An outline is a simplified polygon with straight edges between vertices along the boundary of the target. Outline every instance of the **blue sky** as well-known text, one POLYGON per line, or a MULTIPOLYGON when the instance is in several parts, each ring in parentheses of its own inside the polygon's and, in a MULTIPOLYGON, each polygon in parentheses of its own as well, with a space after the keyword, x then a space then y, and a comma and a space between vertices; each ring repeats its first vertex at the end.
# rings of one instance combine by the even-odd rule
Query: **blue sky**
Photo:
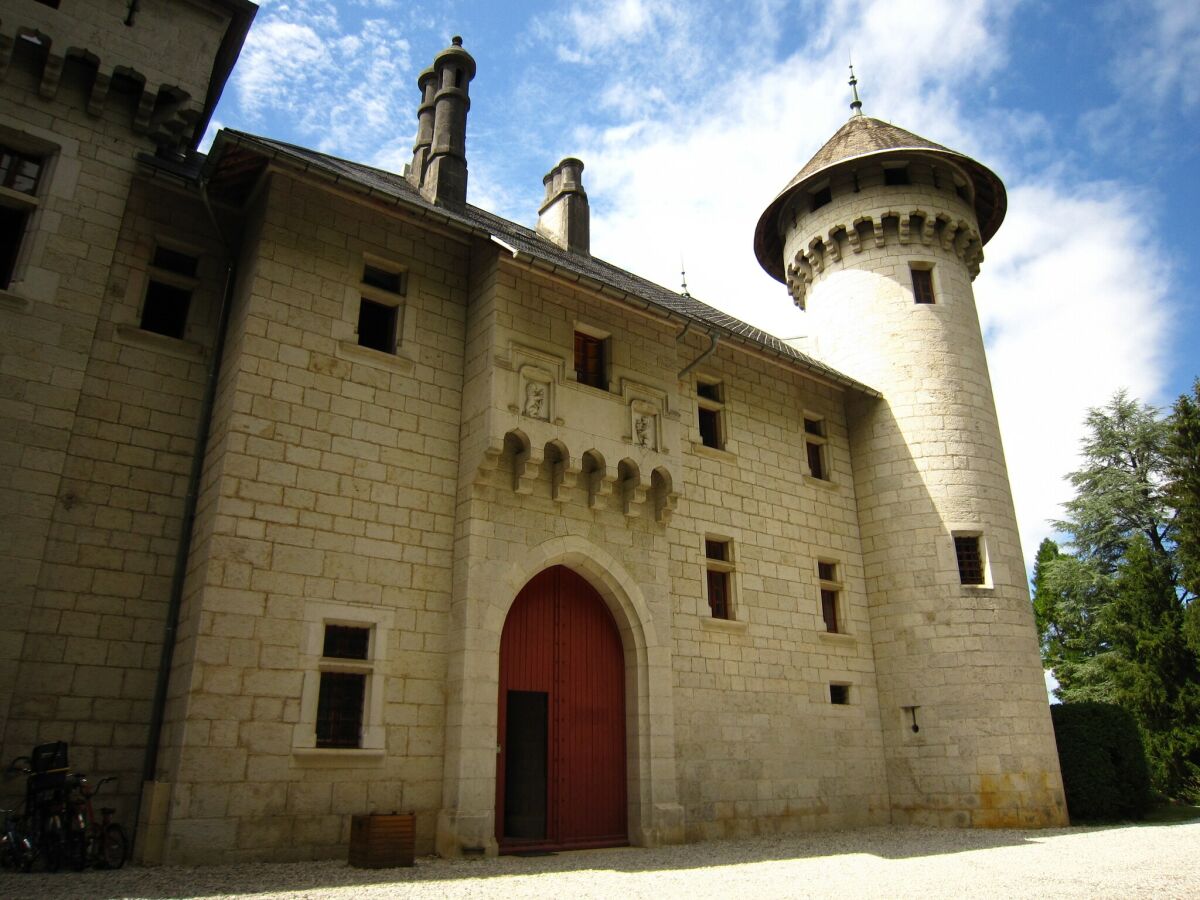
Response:
POLYGON ((1009 191, 1009 217, 989 246, 975 286, 1027 560, 1070 491, 1062 476, 1075 466, 1083 416, 1121 387, 1151 403, 1168 404, 1200 374, 1200 315, 1195 287, 1200 276, 1200 4, 1178 0, 749 0, 625 0, 425 3, 408 0, 265 0, 213 124, 264 134, 399 172, 409 157, 416 124, 416 75, 458 33, 478 63, 468 124, 469 201, 529 226, 535 223, 543 176, 564 155, 584 159, 595 254, 674 289, 683 258, 692 295, 785 337, 805 336, 806 324, 783 288, 760 270, 752 253, 753 228, 763 208, 848 116, 847 60, 854 59, 866 112, 973 156, 1000 174, 1009 191))

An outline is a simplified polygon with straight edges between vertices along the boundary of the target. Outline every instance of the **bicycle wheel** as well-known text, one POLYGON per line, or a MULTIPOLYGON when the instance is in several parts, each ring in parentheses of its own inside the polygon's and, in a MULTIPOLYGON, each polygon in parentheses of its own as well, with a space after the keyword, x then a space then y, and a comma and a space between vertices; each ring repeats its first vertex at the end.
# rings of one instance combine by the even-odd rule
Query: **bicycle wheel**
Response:
POLYGON ((105 827, 101 842, 99 867, 111 869, 118 869, 122 867, 126 859, 127 851, 127 840, 123 828, 118 824, 113 823, 105 827))

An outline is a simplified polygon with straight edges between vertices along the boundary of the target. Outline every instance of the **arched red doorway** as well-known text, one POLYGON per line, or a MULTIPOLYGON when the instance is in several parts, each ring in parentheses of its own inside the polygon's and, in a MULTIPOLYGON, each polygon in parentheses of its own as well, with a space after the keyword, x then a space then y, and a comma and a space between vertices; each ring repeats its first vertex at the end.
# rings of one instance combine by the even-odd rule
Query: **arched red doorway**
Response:
POLYGON ((500 648, 496 829, 501 851, 612 846, 627 843, 625 716, 624 711, 624 658, 620 636, 611 614, 594 588, 572 570, 559 566, 542 571, 523 588, 506 617, 500 648))

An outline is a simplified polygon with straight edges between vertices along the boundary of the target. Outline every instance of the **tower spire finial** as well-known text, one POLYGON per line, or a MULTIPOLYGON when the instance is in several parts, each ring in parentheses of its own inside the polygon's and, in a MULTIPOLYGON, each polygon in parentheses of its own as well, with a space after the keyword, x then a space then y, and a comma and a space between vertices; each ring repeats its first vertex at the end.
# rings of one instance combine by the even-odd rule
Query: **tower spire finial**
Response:
POLYGON ((862 116, 862 103, 858 96, 857 87, 857 79, 854 73, 852 59, 849 66, 850 72, 849 84, 852 89, 853 100, 850 105, 852 112, 852 116, 862 116))

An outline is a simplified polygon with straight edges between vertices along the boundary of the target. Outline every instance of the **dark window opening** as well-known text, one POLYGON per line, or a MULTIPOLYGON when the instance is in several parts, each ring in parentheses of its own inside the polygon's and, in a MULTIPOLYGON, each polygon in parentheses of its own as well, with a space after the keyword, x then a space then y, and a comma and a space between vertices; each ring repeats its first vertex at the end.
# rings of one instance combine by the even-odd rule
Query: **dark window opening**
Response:
POLYGON ((16 209, 0 206, 0 289, 6 289, 10 285, 22 239, 24 234, 29 214, 26 210, 16 209))
POLYGON ((884 169, 884 175, 885 185, 894 186, 901 186, 911 184, 909 172, 907 167, 889 167, 884 169))
POLYGON ((368 656, 370 629, 361 627, 330 625, 326 625, 325 630, 322 656, 331 658, 366 660, 368 656))
POLYGON ((359 747, 361 743, 362 717, 366 675, 357 673, 321 672, 316 725, 316 747, 321 748, 336 748, 359 747))
POLYGON ((720 385, 716 383, 697 382, 697 395, 701 398, 715 402, 721 402, 720 385))
POLYGON ((837 607, 838 591, 822 587, 821 592, 822 614, 827 633, 839 633, 837 613, 837 607))
POLYGON ((701 407, 698 411, 699 423, 699 429, 703 445, 711 448, 722 449, 722 444, 720 430, 720 411, 701 407))
POLYGON ((825 468, 823 450, 823 445, 809 441, 806 445, 807 456, 810 472, 813 478, 822 480, 826 480, 827 475, 825 468))
POLYGON ((400 294, 404 293, 403 273, 389 271, 366 263, 362 276, 362 283, 391 293, 400 294))
POLYGON ((140 326, 144 330, 174 338, 180 339, 184 337, 191 297, 191 290, 152 280, 148 284, 144 302, 140 326))
POLYGON ((954 536, 955 547, 961 583, 965 585, 980 585, 985 584, 983 562, 979 536, 954 536))
POLYGON ((713 618, 730 619, 729 588, 729 572, 711 570, 707 570, 708 601, 713 618))
POLYGON ((820 580, 829 581, 836 581, 836 564, 828 562, 818 562, 818 576, 820 580))
POLYGON ((832 198, 831 189, 828 185, 826 187, 818 191, 812 193, 812 198, 810 211, 814 211, 830 203, 832 198))
POLYGON ((574 362, 577 382, 603 390, 607 390, 605 339, 595 337, 579 332, 574 333, 574 362))
POLYGON ((822 420, 804 418, 804 429, 807 434, 823 437, 825 433, 822 420))
POLYGON ((19 152, 0 144, 0 185, 9 189, 30 195, 35 195, 40 177, 43 161, 37 157, 19 152))
POLYGON ((705 539, 705 554, 708 559, 728 562, 728 544, 724 541, 705 539))
POLYGON ((840 705, 845 705, 849 704, 849 685, 830 684, 829 688, 830 692, 830 700, 831 704, 840 705))
POLYGON ((933 304, 935 300, 931 269, 917 268, 912 268, 911 272, 914 296, 914 302, 920 304, 933 304))
POLYGON ((396 343, 396 328, 398 316, 398 307, 375 302, 361 297, 358 322, 358 345, 390 354, 395 353, 396 343))

